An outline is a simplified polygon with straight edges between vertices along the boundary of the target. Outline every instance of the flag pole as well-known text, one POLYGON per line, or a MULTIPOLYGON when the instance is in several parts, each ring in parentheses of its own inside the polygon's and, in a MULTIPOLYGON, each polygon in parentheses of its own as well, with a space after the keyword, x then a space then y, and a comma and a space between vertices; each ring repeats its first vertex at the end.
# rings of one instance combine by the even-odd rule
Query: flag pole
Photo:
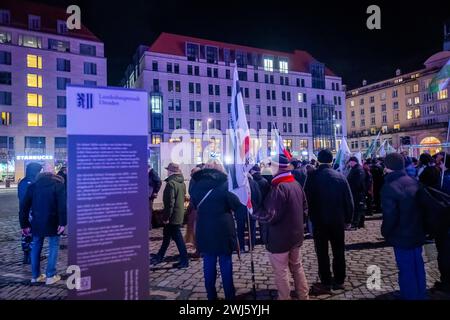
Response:
POLYGON ((248 226, 249 244, 250 255, 251 265, 251 269, 252 287, 252 291, 254 300, 256 300, 256 289, 255 272, 253 254, 253 242, 251 229, 250 220, 250 215, 248 209, 247 210, 247 222, 248 226))
POLYGON ((450 119, 449 117, 448 124, 447 134, 446 141, 447 149, 445 153, 444 151, 444 157, 443 161, 444 165, 444 169, 442 170, 441 177, 441 188, 443 187, 444 177, 446 161, 448 150, 448 146, 450 130, 450 119))

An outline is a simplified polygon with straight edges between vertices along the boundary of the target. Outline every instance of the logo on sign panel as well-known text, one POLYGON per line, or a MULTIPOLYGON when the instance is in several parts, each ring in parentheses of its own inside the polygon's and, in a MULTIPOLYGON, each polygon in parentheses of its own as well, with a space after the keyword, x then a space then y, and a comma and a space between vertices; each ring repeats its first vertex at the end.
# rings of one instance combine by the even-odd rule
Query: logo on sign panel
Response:
POLYGON ((79 108, 86 109, 92 109, 93 107, 93 94, 87 93, 77 93, 77 105, 79 108))

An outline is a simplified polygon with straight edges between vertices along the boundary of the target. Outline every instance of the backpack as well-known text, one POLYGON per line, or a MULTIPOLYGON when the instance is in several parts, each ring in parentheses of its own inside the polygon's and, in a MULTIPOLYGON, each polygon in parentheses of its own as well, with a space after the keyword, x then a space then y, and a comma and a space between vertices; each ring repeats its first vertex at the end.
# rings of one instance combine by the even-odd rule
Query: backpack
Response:
POLYGON ((450 195, 431 187, 421 184, 416 195, 418 202, 424 213, 424 227, 426 233, 434 237, 446 233, 450 227, 450 195))

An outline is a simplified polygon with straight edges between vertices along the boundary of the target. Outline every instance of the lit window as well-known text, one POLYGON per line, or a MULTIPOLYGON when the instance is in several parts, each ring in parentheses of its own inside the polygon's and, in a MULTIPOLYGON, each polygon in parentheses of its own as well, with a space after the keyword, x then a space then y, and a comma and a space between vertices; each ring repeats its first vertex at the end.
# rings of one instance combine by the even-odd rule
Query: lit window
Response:
POLYGON ((298 93, 298 101, 299 103, 304 102, 303 99, 303 93, 298 93))
POLYGON ((27 67, 29 68, 33 68, 42 69, 42 58, 41 56, 33 55, 28 54, 27 57, 27 67))
POLYGON ((42 114, 32 113, 28 113, 28 126, 31 127, 41 127, 42 125, 42 114))
POLYGON ((32 107, 42 107, 42 95, 33 93, 28 93, 27 96, 27 106, 32 107))
POLYGON ((288 73, 288 62, 286 61, 280 61, 279 64, 280 73, 288 73))
POLYGON ((448 97, 448 89, 446 89, 438 91, 438 100, 440 100, 447 99, 448 97))
POLYGON ((415 109, 415 116, 416 118, 420 117, 420 109, 415 109))
POLYGON ((413 92, 418 92, 419 90, 419 85, 418 84, 414 84, 413 88, 413 92))
POLYGON ((157 145, 161 143, 161 136, 159 135, 152 135, 152 143, 153 145, 157 145))
POLYGON ((394 130, 400 130, 400 124, 395 124, 394 126, 394 130))
POLYGON ((1 120, 0 124, 6 126, 11 125, 11 113, 9 112, 1 112, 1 120))
POLYGON ((413 111, 412 110, 408 110, 407 113, 407 119, 409 120, 413 118, 413 111))
POLYGON ((27 86, 29 87, 38 88, 42 88, 42 77, 41 75, 33 74, 27 74, 27 86))
POLYGON ((152 113, 162 113, 162 101, 161 96, 152 96, 151 99, 151 109, 152 113))
POLYGON ((420 96, 419 98, 418 96, 414 98, 414 104, 419 104, 420 102, 420 96))
POLYGON ((264 70, 267 71, 273 72, 273 60, 269 58, 264 58, 264 70))
POLYGON ((353 100, 350 101, 350 106, 353 107, 355 106, 355 101, 353 100))

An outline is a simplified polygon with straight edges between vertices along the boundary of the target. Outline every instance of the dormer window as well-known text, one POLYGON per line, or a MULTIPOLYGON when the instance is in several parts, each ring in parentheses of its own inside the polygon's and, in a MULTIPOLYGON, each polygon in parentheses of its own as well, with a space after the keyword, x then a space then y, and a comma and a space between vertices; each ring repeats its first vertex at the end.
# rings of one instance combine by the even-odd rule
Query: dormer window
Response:
POLYGON ((264 60, 264 70, 266 71, 273 72, 273 59, 271 58, 265 57, 264 60))
POLYGON ((28 15, 28 28, 31 30, 40 30, 41 28, 41 20, 40 16, 30 15, 28 15))
POLYGON ((188 59, 188 61, 198 61, 199 55, 199 47, 197 44, 187 43, 186 44, 186 55, 188 59))
POLYGON ((281 73, 288 73, 288 63, 287 59, 280 58, 279 65, 280 74, 281 73))

